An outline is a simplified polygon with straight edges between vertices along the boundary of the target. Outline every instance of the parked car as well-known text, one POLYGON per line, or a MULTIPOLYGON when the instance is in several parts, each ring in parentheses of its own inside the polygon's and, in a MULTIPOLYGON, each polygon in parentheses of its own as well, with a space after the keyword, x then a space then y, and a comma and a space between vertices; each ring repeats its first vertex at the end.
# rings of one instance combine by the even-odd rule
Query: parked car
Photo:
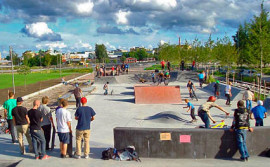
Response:
POLYGON ((251 76, 249 77, 254 76, 260 76, 260 75, 256 70, 244 69, 242 70, 240 70, 239 75, 242 76, 251 76))

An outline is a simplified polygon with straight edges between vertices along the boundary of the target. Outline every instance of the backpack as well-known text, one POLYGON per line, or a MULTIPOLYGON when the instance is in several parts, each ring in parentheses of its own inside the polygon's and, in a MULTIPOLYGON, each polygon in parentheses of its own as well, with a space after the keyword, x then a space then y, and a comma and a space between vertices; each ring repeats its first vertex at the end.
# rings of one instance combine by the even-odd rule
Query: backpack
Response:
POLYGON ((105 160, 114 159, 116 152, 117 152, 115 148, 108 148, 102 152, 102 158, 101 159, 105 160))
POLYGON ((121 160, 125 160, 130 161, 135 160, 133 161, 141 162, 141 161, 138 154, 135 150, 135 147, 133 146, 129 146, 125 148, 117 151, 118 155, 120 159, 121 160))

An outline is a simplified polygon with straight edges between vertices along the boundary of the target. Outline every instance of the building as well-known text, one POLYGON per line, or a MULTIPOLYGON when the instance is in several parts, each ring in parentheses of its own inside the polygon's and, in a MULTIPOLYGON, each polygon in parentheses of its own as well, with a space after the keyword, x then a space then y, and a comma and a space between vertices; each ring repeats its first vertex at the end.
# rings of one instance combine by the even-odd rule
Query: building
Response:
POLYGON ((137 61, 137 59, 135 58, 129 57, 128 59, 127 57, 124 63, 136 63, 137 61))

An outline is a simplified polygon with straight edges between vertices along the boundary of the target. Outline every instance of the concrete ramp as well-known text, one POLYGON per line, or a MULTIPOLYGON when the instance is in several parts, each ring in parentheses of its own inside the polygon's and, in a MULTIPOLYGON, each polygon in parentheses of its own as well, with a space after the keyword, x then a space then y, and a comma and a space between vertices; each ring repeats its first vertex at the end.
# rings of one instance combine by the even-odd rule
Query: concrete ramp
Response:
POLYGON ((134 85, 135 97, 135 103, 138 104, 179 104, 181 103, 180 86, 158 86, 140 85, 136 85, 135 87, 134 85))

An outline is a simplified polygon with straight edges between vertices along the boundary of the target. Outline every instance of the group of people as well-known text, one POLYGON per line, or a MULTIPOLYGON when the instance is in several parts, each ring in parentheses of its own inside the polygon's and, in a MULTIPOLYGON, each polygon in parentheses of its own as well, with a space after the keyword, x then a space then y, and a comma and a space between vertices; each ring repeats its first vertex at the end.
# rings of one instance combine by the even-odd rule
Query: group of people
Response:
POLYGON ((99 77, 109 75, 113 76, 120 75, 120 73, 124 73, 124 72, 128 73, 129 71, 129 65, 128 63, 124 64, 124 63, 121 65, 112 66, 110 69, 111 70, 106 70, 106 69, 105 65, 101 65, 99 68, 99 65, 96 65, 96 69, 95 67, 97 75, 95 76, 99 77), (110 74, 107 74, 106 71, 110 72, 110 74))
POLYGON ((157 79, 158 85, 160 85, 163 81, 165 85, 168 85, 169 80, 168 82, 168 80, 170 79, 170 73, 168 70, 167 72, 165 71, 162 72, 161 70, 157 75, 157 77, 155 73, 156 72, 151 72, 151 76, 153 84, 154 82, 155 84, 157 79))
MULTIPOLYGON (((67 158, 67 146, 70 142, 72 134, 72 127, 71 125, 72 119, 70 111, 67 110, 68 104, 67 100, 63 99, 59 99, 59 105, 55 111, 56 125, 53 120, 52 111, 47 105, 49 103, 49 99, 46 95, 41 99, 42 103, 38 100, 33 100, 33 107, 28 111, 23 105, 23 101, 22 97, 17 97, 17 99, 14 99, 14 93, 10 91, 9 95, 9 99, 3 104, 5 117, 7 120, 12 140, 12 143, 16 143, 15 126, 17 131, 17 135, 20 151, 23 156, 26 152, 23 140, 23 135, 25 135, 28 142, 28 151, 35 154, 35 159, 39 159, 43 160, 51 157, 47 155, 46 151, 50 150, 50 143, 52 131, 52 128, 57 131, 60 143, 60 158, 67 158)), ((92 108, 87 106, 87 100, 84 96, 79 101, 83 104, 77 108, 75 114, 75 118, 78 122, 76 128, 76 149, 74 157, 77 158, 81 158, 81 142, 83 138, 84 144, 84 157, 89 159, 90 146, 89 148, 90 130, 90 123, 94 120, 96 112, 92 108)))

